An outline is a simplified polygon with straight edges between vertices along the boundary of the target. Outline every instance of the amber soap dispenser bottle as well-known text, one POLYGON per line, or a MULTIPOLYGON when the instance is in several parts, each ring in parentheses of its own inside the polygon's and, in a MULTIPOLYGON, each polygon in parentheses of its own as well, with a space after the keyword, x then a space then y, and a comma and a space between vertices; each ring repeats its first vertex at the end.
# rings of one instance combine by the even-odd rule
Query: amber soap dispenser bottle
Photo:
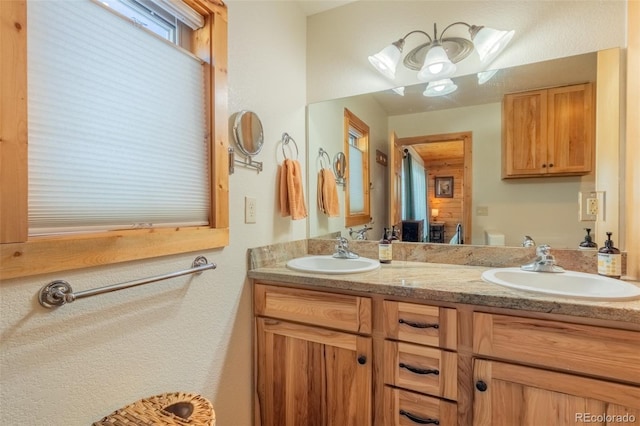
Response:
POLYGON ((611 239, 612 232, 606 232, 607 238, 604 246, 598 250, 598 274, 609 277, 616 278, 621 278, 621 255, 620 250, 613 246, 613 242, 611 239))
POLYGON ((391 238, 389 234, 389 229, 384 227, 384 232, 382 237, 379 243, 379 262, 385 264, 391 263, 392 259, 392 245, 391 238))

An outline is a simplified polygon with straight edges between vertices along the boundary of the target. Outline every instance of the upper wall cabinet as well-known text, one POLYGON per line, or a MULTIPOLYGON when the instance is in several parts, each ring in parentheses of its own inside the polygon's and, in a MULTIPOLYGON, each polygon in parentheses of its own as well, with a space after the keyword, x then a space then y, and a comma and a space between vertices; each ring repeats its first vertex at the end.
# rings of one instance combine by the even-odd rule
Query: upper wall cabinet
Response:
POLYGON ((594 89, 592 83, 576 85, 504 95, 503 101, 502 132, 502 178, 582 175, 590 173, 593 168, 594 138, 594 89))

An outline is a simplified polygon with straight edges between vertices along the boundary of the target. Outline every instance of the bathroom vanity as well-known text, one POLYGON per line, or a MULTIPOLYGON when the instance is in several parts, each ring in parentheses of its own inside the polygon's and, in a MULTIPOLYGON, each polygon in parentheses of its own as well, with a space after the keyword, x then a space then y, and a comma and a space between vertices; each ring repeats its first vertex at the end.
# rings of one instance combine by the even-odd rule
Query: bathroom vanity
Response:
POLYGON ((572 299, 561 299, 526 293, 484 282, 479 277, 486 267, 395 260, 390 264, 366 273, 343 275, 310 274, 292 271, 281 262, 254 266, 248 273, 254 282, 254 309, 256 320, 256 425, 409 425, 428 424, 451 425, 571 425, 589 422, 640 424, 640 301, 600 302, 572 299))

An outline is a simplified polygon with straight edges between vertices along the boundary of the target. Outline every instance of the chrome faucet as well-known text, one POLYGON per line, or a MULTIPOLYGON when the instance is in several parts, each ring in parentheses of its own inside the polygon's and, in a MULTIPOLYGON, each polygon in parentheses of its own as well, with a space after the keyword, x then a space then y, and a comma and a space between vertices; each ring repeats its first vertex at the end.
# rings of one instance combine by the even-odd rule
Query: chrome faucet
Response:
POLYGON ((527 234, 524 238, 522 245, 524 247, 534 247, 535 245, 535 241, 528 235, 527 234))
POLYGON ((349 259, 355 259, 359 258, 359 255, 349 250, 348 245, 348 240, 341 236, 337 238, 337 244, 335 247, 336 252, 333 255, 334 258, 349 259))
POLYGON ((556 264, 554 256, 550 254, 550 246, 545 244, 536 247, 536 259, 529 263, 521 266, 521 269, 526 271, 541 272, 552 272, 556 273, 565 271, 564 269, 556 264))
POLYGON ((349 228, 349 234, 352 239, 357 240, 367 240, 367 231, 373 229, 372 227, 369 227, 365 224, 361 230, 355 231, 351 228, 349 228))

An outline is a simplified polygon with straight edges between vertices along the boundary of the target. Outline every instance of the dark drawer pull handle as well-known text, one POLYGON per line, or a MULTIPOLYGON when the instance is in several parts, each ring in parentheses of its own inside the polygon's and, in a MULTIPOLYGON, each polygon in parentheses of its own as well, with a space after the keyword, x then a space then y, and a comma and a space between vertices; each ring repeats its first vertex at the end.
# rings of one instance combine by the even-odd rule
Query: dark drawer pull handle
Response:
POLYGON ((416 416, 404 410, 400 410, 398 414, 405 416, 409 419, 415 423, 420 424, 431 424, 440 425, 439 420, 430 418, 424 419, 416 416))
POLYGON ((475 385, 477 390, 481 392, 485 392, 488 388, 487 384, 483 381, 482 380, 478 380, 475 385))
POLYGON ((418 322, 407 321, 403 319, 399 319, 398 322, 401 324, 405 324, 411 327, 424 329, 425 328, 430 328, 439 329, 439 324, 418 323, 418 322))
POLYGON ((362 355, 357 358, 357 362, 361 365, 362 365, 366 364, 367 360, 366 356, 362 355))
POLYGON ((402 368, 406 369, 413 373, 423 375, 433 374, 437 376, 439 375, 439 370, 435 369, 423 369, 410 366, 403 363, 399 363, 399 367, 402 368))

